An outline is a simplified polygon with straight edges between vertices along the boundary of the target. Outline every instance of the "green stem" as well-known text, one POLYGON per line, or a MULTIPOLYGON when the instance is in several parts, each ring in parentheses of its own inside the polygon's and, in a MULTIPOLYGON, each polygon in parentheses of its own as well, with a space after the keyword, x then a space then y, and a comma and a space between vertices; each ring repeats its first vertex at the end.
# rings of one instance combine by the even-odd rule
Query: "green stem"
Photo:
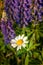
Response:
POLYGON ((26 54, 22 55, 22 65, 24 65, 25 55, 26 54))
POLYGON ((29 54, 27 53, 25 60, 25 65, 28 65, 29 63, 29 54))

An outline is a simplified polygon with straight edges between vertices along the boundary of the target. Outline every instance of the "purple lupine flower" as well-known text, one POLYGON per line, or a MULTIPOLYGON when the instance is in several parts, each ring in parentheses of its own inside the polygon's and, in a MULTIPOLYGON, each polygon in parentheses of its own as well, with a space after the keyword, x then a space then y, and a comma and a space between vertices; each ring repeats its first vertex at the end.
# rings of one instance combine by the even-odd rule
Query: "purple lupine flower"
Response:
POLYGON ((1 18, 1 29, 4 37, 5 43, 10 43, 11 39, 13 39, 15 37, 15 32, 14 33, 13 26, 12 26, 12 23, 11 20, 7 16, 6 12, 5 12, 5 10, 3 11, 3 13, 2 13, 2 18, 1 18), (11 33, 11 34, 10 33, 11 33), (10 35, 9 34, 10 34, 10 35))
POLYGON ((8 31, 6 27, 6 24, 4 20, 1 20, 1 29, 4 36, 5 43, 9 43, 9 39, 7 42, 8 36, 8 31))
POLYGON ((24 5, 23 3, 24 11, 24 19, 26 23, 27 21, 27 23, 33 20, 37 21, 35 20, 39 21, 42 21, 43 19, 42 20, 43 12, 43 4, 42 0, 32 0, 34 1, 30 0, 24 0, 24 5), (27 2, 28 2, 28 3, 27 4, 27 2), (30 4, 29 5, 29 3, 30 3, 30 4))
POLYGON ((24 13, 24 16, 23 20, 26 25, 26 21, 28 26, 28 22, 31 22, 32 18, 31 14, 31 10, 30 6, 32 5, 32 0, 24 0, 23 6, 24 10, 23 15, 24 13))
POLYGON ((32 21, 34 18, 35 20, 37 19, 33 16, 37 16, 38 20, 37 18, 38 21, 43 21, 39 19, 42 19, 42 15, 41 14, 42 14, 43 2, 42 0, 34 0, 34 4, 32 0, 7 0, 9 1, 6 0, 5 5, 5 9, 7 13, 9 16, 9 17, 12 16, 10 17, 18 23, 16 24, 24 25, 22 24, 27 25, 28 25, 28 23, 32 21), (32 13, 32 9, 34 12, 33 11, 34 15, 32 13), (33 3, 34 5, 35 6, 32 5, 33 3), (40 16, 39 14, 40 13, 40 16))
POLYGON ((4 39, 5 43, 10 43, 11 39, 13 39, 15 36, 14 29, 13 31, 12 25, 10 21, 10 20, 5 21, 3 18, 1 21, 1 29, 4 36, 4 39))
POLYGON ((8 18, 7 22, 7 26, 9 34, 9 38, 12 39, 15 37, 15 33, 12 25, 12 23, 8 18))
POLYGON ((41 21, 42 21, 42 17, 40 12, 38 12, 38 20, 41 21))
POLYGON ((5 3, 5 11, 7 12, 8 16, 11 16, 14 21, 15 19, 18 24, 20 21, 20 14, 21 16, 20 11, 20 4, 19 0, 7 0, 9 1, 6 0, 5 3))
POLYGON ((19 22, 19 25, 22 18, 21 13, 22 8, 21 10, 22 1, 18 0, 11 0, 13 1, 10 0, 10 5, 9 2, 6 0, 5 3, 5 10, 9 10, 7 11, 6 11, 9 16, 11 16, 12 19, 16 21, 17 25, 19 22), (6 3, 7 3, 7 4, 6 5, 6 3))

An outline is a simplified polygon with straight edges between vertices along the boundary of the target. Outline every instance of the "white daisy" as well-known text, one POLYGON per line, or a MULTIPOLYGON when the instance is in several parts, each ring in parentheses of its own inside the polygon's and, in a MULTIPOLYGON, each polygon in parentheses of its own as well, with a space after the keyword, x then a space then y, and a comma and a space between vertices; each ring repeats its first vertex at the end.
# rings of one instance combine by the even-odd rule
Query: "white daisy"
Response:
POLYGON ((28 43, 27 38, 27 36, 24 36, 24 33, 22 36, 20 35, 16 37, 16 38, 11 40, 10 42, 12 47, 14 48, 17 47, 17 50, 21 49, 21 47, 25 47, 24 48, 26 47, 26 43, 28 43))

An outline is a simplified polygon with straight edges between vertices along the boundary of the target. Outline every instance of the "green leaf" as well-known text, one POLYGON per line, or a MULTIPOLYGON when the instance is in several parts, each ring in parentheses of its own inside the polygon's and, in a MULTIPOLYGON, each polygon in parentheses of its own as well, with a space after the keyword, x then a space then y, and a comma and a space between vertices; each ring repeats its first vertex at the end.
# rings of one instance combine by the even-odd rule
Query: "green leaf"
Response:
POLYGON ((39 52, 32 52, 34 53, 34 57, 39 59, 41 62, 42 60, 41 56, 39 52))
POLYGON ((25 65, 28 65, 29 63, 29 56, 28 53, 25 59, 25 65))
POLYGON ((36 40, 39 40, 39 33, 37 29, 36 28, 35 34, 36 40))
POLYGON ((28 37, 29 37, 33 34, 33 30, 32 32, 30 31, 29 33, 27 32, 28 37))
POLYGON ((35 34, 33 34, 30 40, 29 47, 30 50, 32 46, 33 46, 35 38, 35 34))
POLYGON ((43 37, 43 33, 39 32, 39 34, 42 38, 43 37))

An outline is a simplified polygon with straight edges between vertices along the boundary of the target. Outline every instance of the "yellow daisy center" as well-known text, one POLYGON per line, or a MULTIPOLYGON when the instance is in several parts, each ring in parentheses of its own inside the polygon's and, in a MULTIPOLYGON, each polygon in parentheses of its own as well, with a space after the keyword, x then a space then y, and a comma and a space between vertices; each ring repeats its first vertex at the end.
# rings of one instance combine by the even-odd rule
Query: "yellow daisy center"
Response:
POLYGON ((18 45, 22 45, 23 41, 24 40, 20 39, 16 42, 17 44, 18 45))

